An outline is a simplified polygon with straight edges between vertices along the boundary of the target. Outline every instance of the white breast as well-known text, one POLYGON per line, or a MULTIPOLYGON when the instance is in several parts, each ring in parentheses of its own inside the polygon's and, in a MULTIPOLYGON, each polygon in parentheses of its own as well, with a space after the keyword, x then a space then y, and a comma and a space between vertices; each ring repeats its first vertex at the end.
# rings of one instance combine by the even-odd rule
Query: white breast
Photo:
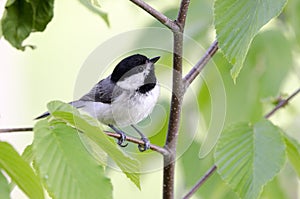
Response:
POLYGON ((157 101, 159 95, 160 89, 158 84, 150 91, 145 94, 141 94, 134 91, 127 91, 117 97, 112 104, 106 104, 99 102, 87 102, 85 106, 81 109, 88 113, 93 117, 97 118, 101 122, 105 124, 109 124, 116 125, 120 127, 129 126, 127 125, 135 124, 139 122, 148 116, 152 111, 157 101))

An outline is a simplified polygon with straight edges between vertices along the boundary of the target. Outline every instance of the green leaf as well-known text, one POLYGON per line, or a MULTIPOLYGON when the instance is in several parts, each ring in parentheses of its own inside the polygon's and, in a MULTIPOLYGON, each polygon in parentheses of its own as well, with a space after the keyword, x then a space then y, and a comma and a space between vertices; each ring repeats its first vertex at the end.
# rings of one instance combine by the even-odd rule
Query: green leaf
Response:
POLYGON ((288 134, 283 134, 286 136, 284 136, 287 149, 287 155, 290 162, 294 168, 299 178, 300 178, 300 145, 298 141, 293 138, 287 135, 288 134))
POLYGON ((31 163, 34 159, 34 155, 32 149, 32 145, 28 145, 25 149, 22 154, 22 157, 26 162, 31 163))
POLYGON ((10 6, 14 3, 15 3, 16 0, 7 0, 6 5, 6 7, 10 6))
POLYGON ((32 32, 37 31, 44 31, 47 25, 51 20, 53 16, 53 6, 54 0, 46 0, 48 1, 40 0, 11 0, 6 2, 5 12, 1 21, 2 27, 2 33, 7 41, 16 48, 24 51, 26 47, 34 48, 34 46, 28 45, 24 46, 22 43, 32 32))
POLYGON ((54 0, 29 0, 27 1, 31 3, 33 10, 33 22, 32 27, 33 31, 44 31, 47 25, 51 20, 53 17, 54 0))
POLYGON ((107 13, 101 10, 100 7, 99 2, 96 0, 80 0, 78 1, 82 4, 92 12, 95 13, 95 14, 100 16, 105 22, 109 27, 109 22, 107 13))
POLYGON ((283 166, 285 162, 285 145, 281 134, 281 130, 270 122, 266 120, 263 120, 253 125, 243 123, 239 123, 231 126, 224 131, 221 136, 216 147, 216 150, 214 155, 218 171, 224 181, 226 181, 239 196, 244 199, 253 199, 258 198, 262 191, 264 185, 272 179, 273 179, 283 166))
POLYGON ((2 19, 2 32, 5 39, 12 45, 16 48, 21 50, 25 50, 25 46, 22 45, 23 41, 28 37, 31 32, 33 23, 33 10, 31 4, 29 3, 25 0, 17 0, 13 1, 8 1, 6 5, 6 9, 4 15, 2 19))
POLYGON ((57 101, 53 101, 47 104, 48 111, 51 113, 56 112, 54 111, 62 110, 64 111, 73 113, 74 115, 78 115, 80 114, 78 110, 70 105, 66 103, 61 102, 56 100, 57 101))
POLYGON ((251 76, 247 81, 247 85, 252 79, 252 85, 259 93, 260 99, 272 96, 277 96, 282 88, 282 84, 293 67, 293 63, 292 48, 289 39, 287 39, 282 31, 274 29, 262 32, 256 36, 252 44, 245 62, 244 67, 252 68, 251 72, 245 71, 245 76, 251 76))
MULTIPOLYGON (((34 156, 32 150, 32 145, 28 145, 23 152, 21 156, 23 160, 24 160, 29 164, 31 164, 33 162, 34 158, 34 156)), ((15 182, 12 182, 10 183, 11 191, 15 186, 16 185, 15 182)))
POLYGON ((34 199, 39 199, 44 198, 43 188, 42 187, 39 179, 35 174, 34 172, 27 162, 21 158, 21 157, 15 150, 11 145, 5 142, 0 142, 0 168, 2 168, 8 175, 20 188, 29 198, 34 199))
POLYGON ((48 107, 49 111, 56 119, 62 120, 68 124, 73 126, 82 132, 89 138, 97 144, 101 149, 107 153, 109 157, 113 159, 114 161, 132 182, 140 189, 140 180, 138 172, 139 172, 139 168, 140 164, 137 160, 132 158, 123 152, 118 146, 113 139, 109 137, 105 134, 100 126, 98 121, 91 117, 77 113, 75 115, 71 113, 76 113, 76 109, 70 105, 57 101, 48 103, 48 107), (49 107, 58 107, 58 109, 52 109, 49 107))
POLYGON ((276 0, 278 1, 268 0, 263 1, 255 0, 216 0, 214 6, 215 20, 214 22, 219 46, 229 62, 234 65, 231 71, 232 78, 235 80, 237 77, 242 67, 252 40, 259 30, 268 22, 273 18, 279 15, 283 8, 287 2, 287 0, 276 0))
POLYGON ((107 153, 98 146, 94 141, 89 138, 84 134, 79 134, 79 136, 82 141, 82 143, 90 154, 97 160, 99 164, 104 165, 106 166, 108 161, 108 157, 107 153))
POLYGON ((0 18, 0 39, 1 39, 3 35, 2 30, 2 20, 0 18))
POLYGON ((7 180, 0 170, 0 198, 3 199, 10 199, 10 188, 7 180))
POLYGON ((53 198, 62 199, 76 199, 87 198, 91 199, 102 198, 112 198, 112 186, 109 179, 105 177, 103 167, 97 163, 90 155, 82 144, 78 134, 77 130, 61 122, 42 120, 37 122, 34 128, 34 133, 33 150, 35 158, 35 165, 46 186, 49 193, 53 198))

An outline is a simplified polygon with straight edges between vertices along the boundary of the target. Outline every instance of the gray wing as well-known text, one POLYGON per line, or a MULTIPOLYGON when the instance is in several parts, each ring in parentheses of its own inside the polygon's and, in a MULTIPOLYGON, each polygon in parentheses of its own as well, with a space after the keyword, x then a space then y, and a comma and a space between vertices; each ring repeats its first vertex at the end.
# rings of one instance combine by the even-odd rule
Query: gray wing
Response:
POLYGON ((118 92, 117 86, 110 80, 110 76, 106 78, 97 83, 91 90, 91 91, 79 99, 79 101, 87 101, 100 102, 110 104, 113 100, 113 98, 119 96, 120 94, 120 92, 118 92))
MULTIPOLYGON (((85 106, 85 101, 100 102, 110 104, 113 100, 113 99, 121 94, 121 91, 119 87, 114 84, 116 83, 111 82, 110 77, 110 76, 98 82, 91 90, 91 91, 79 99, 79 100, 68 103, 76 108, 80 108, 85 106)), ((46 112, 41 115, 35 118, 35 120, 43 118, 48 116, 50 112, 46 112)))

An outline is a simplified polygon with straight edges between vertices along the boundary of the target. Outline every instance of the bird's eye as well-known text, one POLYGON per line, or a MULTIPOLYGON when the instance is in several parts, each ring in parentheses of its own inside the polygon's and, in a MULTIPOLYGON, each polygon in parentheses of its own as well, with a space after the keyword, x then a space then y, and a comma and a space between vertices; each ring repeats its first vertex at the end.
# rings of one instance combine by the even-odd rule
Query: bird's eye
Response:
POLYGON ((139 66, 138 69, 139 72, 142 72, 143 71, 143 67, 141 66, 139 66))

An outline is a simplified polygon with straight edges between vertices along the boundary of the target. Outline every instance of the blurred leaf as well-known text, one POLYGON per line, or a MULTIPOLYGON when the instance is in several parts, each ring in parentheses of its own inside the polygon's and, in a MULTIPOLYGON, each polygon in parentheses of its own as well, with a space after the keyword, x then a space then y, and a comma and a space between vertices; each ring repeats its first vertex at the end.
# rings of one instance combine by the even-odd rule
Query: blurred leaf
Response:
MULTIPOLYGON (((225 124, 227 112, 232 110, 227 110, 226 101, 227 94, 222 77, 217 67, 211 63, 212 64, 202 71, 203 79, 201 83, 200 82, 201 88, 197 93, 198 105, 199 106, 198 110, 201 111, 202 115, 203 126, 205 126, 203 133, 202 131, 203 140, 206 140, 202 144, 201 149, 198 156, 202 157, 212 150, 216 143, 224 127, 224 122, 225 124)), ((226 72, 222 74, 226 77, 226 72)), ((232 83, 232 80, 229 81, 232 83)))
POLYGON ((157 133, 149 138, 151 143, 155 144, 159 146, 164 146, 167 132, 168 128, 169 114, 170 106, 168 101, 165 100, 160 102, 161 107, 165 110, 165 113, 163 113, 156 108, 155 107, 153 111, 151 114, 153 119, 152 119, 151 123, 153 123, 153 127, 149 128, 144 128, 142 132, 145 132, 145 135, 151 135, 151 133, 156 132, 158 132, 157 133), (162 120, 161 116, 163 115, 165 116, 162 120))
POLYGON ((7 180, 0 170, 0 198, 3 199, 10 199, 10 188, 7 180))
POLYGON ((39 199, 44 198, 43 188, 42 187, 39 178, 37 177, 32 169, 27 162, 25 162, 22 158, 15 150, 11 145, 5 142, 0 142, 0 168, 2 168, 8 175, 20 188, 29 198, 35 199, 39 199))
POLYGON ((6 5, 5 12, 2 19, 2 32, 5 39, 12 45, 16 48, 21 50, 25 50, 25 46, 22 45, 23 41, 28 37, 32 30, 33 20, 33 10, 31 4, 25 0, 16 0, 12 1, 8 1, 6 5))
POLYGON ((286 7, 286 11, 284 16, 285 16, 287 20, 290 24, 292 28, 291 30, 295 33, 294 38, 295 39, 298 45, 300 45, 300 25, 299 27, 300 21, 300 11, 299 13, 300 7, 300 1, 298 0, 290 0, 287 5, 286 7))
POLYGON ((104 174, 104 170, 102 166, 96 163, 94 159, 88 154, 79 137, 76 129, 74 129, 66 124, 55 121, 49 122, 46 120, 42 120, 37 122, 34 128, 34 133, 33 150, 35 157, 35 164, 44 182, 51 197, 61 199, 76 199, 87 198, 91 199, 102 198, 112 198, 112 186, 109 179, 104 174))
POLYGON ((93 118, 85 115, 77 114, 75 115, 71 114, 77 110, 70 105, 57 101, 48 103, 48 108, 50 113, 56 118, 65 122, 70 125, 74 127, 85 134, 88 138, 95 142, 104 151, 108 154, 132 182, 140 189, 140 177, 138 173, 139 171, 139 162, 126 154, 119 148, 113 139, 107 136, 99 125, 99 122, 93 118), (49 107, 57 107, 57 109, 52 109, 49 107))
MULTIPOLYGON (((202 45, 203 44, 202 40, 206 39, 207 42, 207 37, 211 35, 210 29, 213 22, 213 1, 209 0, 202 0, 200 1, 191 1, 190 4, 188 13, 186 21, 186 25, 185 34, 191 37, 199 42, 200 40, 202 45)), ((176 17, 178 8, 176 8, 175 11, 174 18, 176 17)), ((186 50, 191 50, 193 49, 186 48, 186 50)))
POLYGON ((264 199, 285 199, 289 198, 285 192, 284 194, 283 188, 281 186, 281 181, 279 177, 277 176, 267 184, 264 188, 261 198, 264 199))
POLYGON ((281 134, 281 130, 270 122, 266 120, 263 120, 253 125, 242 123, 238 123, 229 127, 222 133, 217 145, 215 153, 215 160, 218 168, 218 172, 221 176, 223 180, 227 182, 240 197, 244 199, 253 199, 258 198, 262 191, 264 185, 276 176, 283 166, 285 162, 285 145, 281 134))
POLYGON ((28 0, 29 3, 31 3, 33 10, 33 19, 32 30, 35 31, 44 31, 48 23, 52 20, 53 16, 54 0, 28 0))
POLYGON ((101 10, 100 7, 99 2, 96 0, 80 0, 78 1, 92 12, 98 15, 104 20, 107 25, 108 26, 109 26, 109 22, 107 13, 101 10))
MULTIPOLYGON (((277 96, 280 92, 283 83, 293 66, 292 51, 289 41, 284 37, 283 33, 276 30, 261 32, 256 36, 250 49, 244 64, 244 67, 239 76, 236 84, 233 83, 229 75, 231 66, 226 60, 221 53, 217 53, 213 59, 219 70, 223 80, 227 98, 223 99, 226 103, 226 124, 230 124, 234 122, 243 121, 248 121, 255 122, 259 120, 264 113, 262 99, 277 96)), ((216 75, 213 68, 214 66, 209 66, 204 69, 205 78, 206 82, 204 82, 198 92, 198 99, 201 112, 205 119, 206 124, 209 125, 211 121, 211 111, 212 103, 215 103, 216 99, 211 92, 215 92, 217 87, 216 75)))
POLYGON ((270 30, 257 35, 249 51, 247 58, 245 62, 245 66, 253 67, 253 72, 244 75, 251 75, 253 79, 256 75, 258 81, 256 85, 255 79, 249 81, 257 87, 257 91, 259 88, 259 94, 261 98, 265 98, 271 96, 277 96, 279 93, 282 84, 288 74, 293 66, 292 48, 288 39, 284 35, 283 33, 277 30, 270 30), (280 46, 280 48, 277 47, 280 46))
POLYGON ((99 0, 90 0, 91 4, 98 7, 101 7, 100 2, 99 0))
POLYGON ((0 39, 1 39, 3 35, 2 30, 2 20, 0 18, 0 39))
POLYGON ((231 73, 232 77, 235 81, 242 67, 252 40, 259 30, 274 17, 278 16, 287 2, 287 0, 280 0, 276 1, 268 0, 264 1, 252 0, 244 0, 240 1, 234 0, 216 0, 214 8, 215 18, 214 22, 215 26, 220 49, 221 49, 227 59, 233 66, 231 73))
POLYGON ((298 141, 293 138, 289 136, 286 134, 284 134, 285 141, 287 149, 287 156, 291 164, 295 170, 298 176, 299 179, 300 177, 300 145, 298 141))
POLYGON ((15 3, 16 0, 7 0, 6 5, 6 6, 10 6, 14 3, 15 3))

